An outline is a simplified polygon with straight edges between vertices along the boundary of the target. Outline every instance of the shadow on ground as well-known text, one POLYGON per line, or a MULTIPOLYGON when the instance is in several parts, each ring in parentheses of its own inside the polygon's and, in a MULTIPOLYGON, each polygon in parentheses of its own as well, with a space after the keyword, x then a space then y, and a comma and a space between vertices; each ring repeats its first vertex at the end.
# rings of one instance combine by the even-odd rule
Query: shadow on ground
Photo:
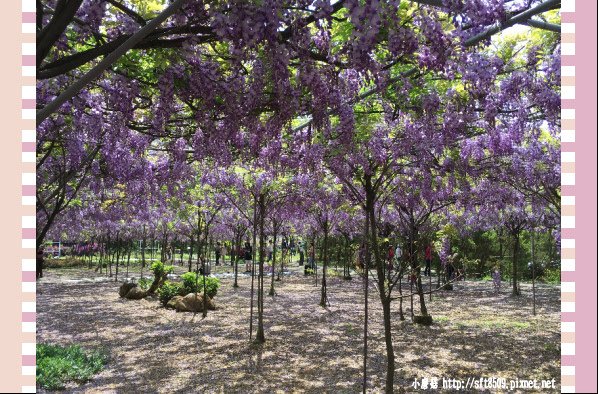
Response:
MULTIPOLYGON (((355 393, 361 391, 363 324, 363 286, 358 278, 348 282, 334 277, 329 282, 330 308, 318 307, 320 294, 312 279, 294 275, 276 283, 277 296, 265 298, 265 329, 267 342, 261 346, 249 343, 250 281, 246 276, 239 279, 240 288, 232 289, 232 280, 225 278, 215 300, 219 308, 203 320, 201 314, 179 313, 162 308, 156 298, 137 301, 119 299, 117 282, 81 280, 100 276, 83 268, 57 271, 49 270, 38 285, 37 312, 38 341, 63 344, 76 343, 89 348, 102 348, 110 354, 108 367, 88 383, 66 390, 73 393, 114 392, 175 393, 204 392, 258 392, 355 393)), ((539 285, 537 316, 531 316, 531 289, 523 285, 523 297, 509 297, 508 288, 500 294, 493 293, 491 282, 458 282, 454 290, 435 293, 428 307, 436 322, 428 328, 398 319, 398 302, 393 304, 393 336, 396 355, 396 387, 404 387, 409 391, 414 378, 432 378, 503 377, 509 379, 560 379, 560 290, 558 286, 539 285)), ((385 374, 385 356, 381 309, 374 287, 371 291, 368 372, 371 392, 382 391, 385 374)))

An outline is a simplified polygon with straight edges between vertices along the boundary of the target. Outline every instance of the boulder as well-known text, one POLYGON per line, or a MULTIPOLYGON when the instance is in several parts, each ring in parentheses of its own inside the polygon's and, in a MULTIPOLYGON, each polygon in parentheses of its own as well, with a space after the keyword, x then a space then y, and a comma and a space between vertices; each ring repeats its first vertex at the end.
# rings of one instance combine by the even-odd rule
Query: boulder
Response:
MULTIPOLYGON (((183 300, 188 307, 190 311, 203 311, 203 294, 198 294, 191 293, 184 296, 183 300)), ((215 306, 212 300, 208 296, 206 304, 208 310, 215 310, 215 306)))
POLYGON ((144 298, 147 294, 147 293, 139 288, 140 287, 135 286, 128 291, 125 297, 125 298, 129 299, 138 300, 144 298))
MULTIPOLYGON (((203 295, 198 293, 190 293, 185 296, 176 296, 171 299, 167 305, 167 306, 175 309, 179 312, 203 312, 203 295)), ((215 306, 212 300, 209 297, 207 300, 207 310, 215 310, 215 306)))
POLYGON ((178 295, 170 299, 167 304, 166 307, 176 309, 177 304, 182 302, 184 296, 178 295))
POLYGON ((133 288, 137 287, 137 284, 132 282, 126 282, 122 284, 119 289, 119 296, 122 298, 126 296, 129 291, 133 288))

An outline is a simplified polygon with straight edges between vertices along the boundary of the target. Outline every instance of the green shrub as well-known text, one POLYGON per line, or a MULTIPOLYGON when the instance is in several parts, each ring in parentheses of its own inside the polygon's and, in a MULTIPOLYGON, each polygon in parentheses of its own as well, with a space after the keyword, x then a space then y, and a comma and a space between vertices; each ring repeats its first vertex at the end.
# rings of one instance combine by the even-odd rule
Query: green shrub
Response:
POLYGON ((165 306, 174 296, 178 295, 181 289, 181 284, 167 281, 158 289, 158 294, 160 302, 165 306))
POLYGON ((152 280, 144 277, 145 278, 140 278, 137 283, 141 290, 148 290, 152 282, 152 280))
MULTIPOLYGON (((194 272, 188 272, 180 276, 183 284, 183 288, 186 294, 191 293, 203 293, 203 275, 198 275, 194 272)), ((205 276, 206 284, 206 293, 208 297, 213 298, 217 293, 217 291, 220 286, 220 281, 217 277, 205 276)))
POLYGON ((107 360, 106 356, 97 351, 84 351, 79 345, 72 345, 65 347, 47 344, 38 344, 36 350, 36 357, 37 365, 36 380, 39 385, 45 389, 54 390, 64 389, 66 384, 70 382, 83 383, 87 381, 95 374, 102 370, 107 360))
POLYGON ((561 279, 561 273, 560 268, 546 268, 542 276, 542 278, 546 283, 550 283, 555 284, 560 283, 561 279))
POLYGON ((164 265, 164 263, 158 261, 153 263, 152 264, 150 268, 150 269, 153 273, 155 277, 160 277, 166 274, 171 274, 174 270, 174 266, 170 265, 164 265))

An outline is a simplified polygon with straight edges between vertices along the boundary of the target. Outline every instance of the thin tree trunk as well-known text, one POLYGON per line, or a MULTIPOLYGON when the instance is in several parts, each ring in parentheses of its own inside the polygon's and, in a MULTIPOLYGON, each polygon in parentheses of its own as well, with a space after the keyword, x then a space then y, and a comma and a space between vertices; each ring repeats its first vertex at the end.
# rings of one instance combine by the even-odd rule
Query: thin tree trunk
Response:
POLYGON ((190 240, 190 244, 188 262, 188 272, 192 272, 193 250, 194 252, 193 239, 191 235, 190 240))
POLYGON ((250 340, 252 339, 253 331, 253 317, 254 295, 254 289, 255 267, 255 249, 256 243, 257 221, 257 196, 254 196, 253 234, 252 237, 253 244, 252 249, 252 259, 251 280, 250 303, 250 325, 249 329, 250 335, 250 340))
MULTIPOLYGON (((318 284, 318 280, 317 263, 315 257, 315 244, 314 247, 314 258, 313 260, 314 268, 315 285, 317 288, 318 284)), ((319 252, 320 261, 322 258, 322 249, 320 246, 319 250, 320 254, 319 252)), ((319 244, 318 240, 317 242, 316 240, 316 244, 319 244)))
POLYGON ((391 324, 391 302, 390 295, 384 296, 381 293, 381 298, 383 310, 384 330, 387 360, 385 391, 388 394, 392 394, 394 385, 395 361, 395 355, 392 341, 391 324))
POLYGON ((114 244, 109 240, 109 242, 111 253, 108 254, 108 267, 109 271, 107 271, 108 276, 111 277, 113 276, 112 269, 112 265, 114 258, 115 251, 114 248, 114 244))
POLYGON ((423 316, 428 316, 427 308, 425 304, 425 295, 423 291, 423 287, 421 279, 421 265, 417 263, 417 249, 419 238, 418 229, 412 224, 412 229, 411 250, 413 254, 411 254, 412 266, 415 270, 416 278, 416 287, 420 303, 420 311, 423 316))
POLYGON ((236 252, 240 250, 240 246, 242 241, 242 235, 240 230, 236 236, 236 239, 234 245, 233 243, 234 261, 234 282, 233 287, 236 288, 238 287, 238 261, 240 256, 238 256, 236 252))
POLYGON ((272 220, 273 230, 273 237, 272 258, 272 262, 271 267, 272 265, 271 280, 271 285, 269 293, 270 296, 274 296, 275 294, 274 284, 275 278, 276 254, 277 237, 278 229, 278 224, 276 220, 272 220))
MULTIPOLYGON (((431 271, 431 267, 428 274, 429 280, 429 300, 431 303, 432 299, 432 282, 431 271)), ((431 266, 431 260, 430 262, 430 268, 431 266)))
POLYGON ((414 292, 413 291, 413 278, 414 272, 413 274, 413 270, 411 267, 409 279, 410 287, 410 310, 411 320, 413 323, 414 319, 414 315, 413 296, 414 292))
POLYGON ((403 309, 402 285, 403 269, 404 268, 400 267, 399 266, 399 283, 398 281, 399 286, 398 288, 400 297, 399 302, 399 317, 401 321, 405 320, 403 309))
POLYGON ((121 255, 121 241, 117 239, 117 248, 116 259, 115 278, 115 282, 118 281, 119 266, 119 262, 121 255))
POLYGON ((531 233, 532 241, 532 315, 536 316, 536 263, 535 256, 534 229, 532 229, 532 235, 531 233))
POLYGON ((328 303, 327 293, 326 274, 328 259, 328 221, 326 220, 324 227, 323 251, 323 263, 322 276, 321 295, 320 306, 326 307, 328 303))
POLYGON ((519 296, 520 292, 518 288, 518 269, 519 247, 519 231, 518 229, 513 232, 513 242, 514 240, 513 249, 512 272, 513 273, 512 284, 512 296, 519 296))
POLYGON ((130 245, 129 243, 129 246, 127 256, 126 273, 126 278, 130 277, 129 276, 129 267, 131 254, 133 247, 132 242, 133 242, 132 240, 130 245))
POLYGON ((95 271, 100 273, 101 275, 101 268, 103 257, 104 249, 103 240, 103 236, 99 241, 99 250, 98 263, 96 267, 95 271))
POLYGON ((284 249, 282 250, 281 259, 281 266, 280 270, 278 274, 277 280, 282 280, 281 276, 284 274, 284 261, 287 254, 291 254, 287 243, 287 248, 285 251, 284 249))
POLYGON ((364 336, 363 343, 364 341, 363 354, 363 363, 362 374, 363 372, 362 388, 363 394, 366 394, 367 382, 367 366, 368 344, 368 300, 370 255, 369 248, 369 239, 368 232, 369 234, 370 220, 369 216, 366 212, 364 239, 364 257, 363 255, 364 263, 364 336))
POLYGON ((145 258, 146 238, 146 229, 144 224, 143 226, 142 240, 141 251, 141 260, 140 278, 144 277, 143 276, 143 270, 145 267, 146 262, 145 258))
POLYGON ((264 194, 262 193, 259 197, 259 233, 260 239, 259 262, 258 291, 258 325, 256 335, 256 343, 265 343, 265 337, 263 323, 263 305, 264 291, 263 287, 264 249, 264 229, 265 207, 264 194))
MULTIPOLYGON (((387 361, 387 368, 385 390, 386 394, 392 394, 394 385, 395 359, 392 341, 391 324, 391 315, 390 308, 391 304, 390 289, 387 290, 385 285, 384 262, 380 255, 380 250, 378 246, 377 229, 374 207, 375 196, 371 190, 365 197, 371 201, 365 205, 369 208, 368 214, 370 217, 370 226, 371 242, 376 265, 379 293, 380 298, 383 308, 383 319, 387 361)), ((366 179, 366 187, 370 186, 366 179)))
POLYGON ((151 242, 150 256, 150 260, 153 264, 155 252, 155 240, 154 235, 152 235, 151 242))
MULTIPOLYGON (((203 265, 202 275, 203 279, 203 299, 202 316, 205 318, 207 315, 207 300, 206 279, 206 272, 205 259, 202 259, 203 265)), ((207 227, 206 225, 206 229, 207 231, 207 227)), ((209 265, 209 260, 208 263, 209 265)))
POLYGON ((180 266, 183 267, 184 265, 183 261, 184 259, 184 242, 181 242, 180 247, 180 266))

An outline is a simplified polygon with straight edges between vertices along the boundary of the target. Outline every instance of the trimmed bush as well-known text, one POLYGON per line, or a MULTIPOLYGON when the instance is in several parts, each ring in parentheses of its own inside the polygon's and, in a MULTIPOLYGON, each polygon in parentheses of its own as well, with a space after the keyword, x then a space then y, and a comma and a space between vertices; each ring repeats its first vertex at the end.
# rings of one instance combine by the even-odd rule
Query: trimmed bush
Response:
POLYGON ((47 344, 38 344, 36 350, 36 357, 37 365, 36 380, 39 385, 45 389, 54 390, 64 389, 67 383, 71 382, 82 383, 86 382, 95 374, 102 370, 107 360, 106 356, 97 351, 84 351, 79 345, 72 345, 65 347, 47 344))
POLYGON ((152 282, 152 280, 144 277, 145 278, 140 278, 137 283, 140 288, 140 289, 145 291, 148 290, 152 282))
POLYGON ((158 289, 158 296, 160 301, 165 307, 174 296, 178 295, 181 290, 181 284, 167 281, 158 289))
POLYGON ((164 265, 164 263, 158 261, 153 263, 152 264, 150 268, 150 269, 153 273, 155 277, 161 277, 168 274, 172 273, 174 270, 174 266, 170 265, 164 265))
MULTIPOLYGON (((181 278, 185 294, 192 293, 203 293, 203 275, 198 275, 194 272, 188 272, 180 276, 181 278)), ((208 297, 213 298, 217 293, 217 291, 220 286, 220 281, 217 277, 205 276, 206 284, 206 293, 208 297)))

